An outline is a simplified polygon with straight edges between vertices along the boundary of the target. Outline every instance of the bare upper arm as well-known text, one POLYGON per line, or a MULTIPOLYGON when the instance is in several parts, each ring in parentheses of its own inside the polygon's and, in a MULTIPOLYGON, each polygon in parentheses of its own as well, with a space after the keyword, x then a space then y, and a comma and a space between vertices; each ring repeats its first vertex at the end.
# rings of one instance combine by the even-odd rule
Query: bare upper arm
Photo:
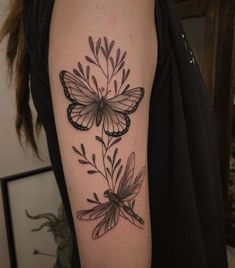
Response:
POLYGON ((157 49, 154 18, 153 1, 68 1, 56 0, 51 23, 49 57, 49 65, 51 88, 57 131, 65 176, 77 235, 82 264, 84 268, 101 267, 135 267, 146 268, 150 266, 151 246, 151 234, 149 214, 147 159, 148 112, 153 78, 155 72, 157 49))

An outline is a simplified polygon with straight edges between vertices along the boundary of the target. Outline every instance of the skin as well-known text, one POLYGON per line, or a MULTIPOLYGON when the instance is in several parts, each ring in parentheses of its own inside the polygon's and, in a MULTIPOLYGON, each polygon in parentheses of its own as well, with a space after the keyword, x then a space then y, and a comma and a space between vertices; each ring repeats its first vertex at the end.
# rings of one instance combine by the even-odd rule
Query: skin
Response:
MULTIPOLYGON (((139 191, 135 198, 134 212, 145 222, 142 229, 136 227, 132 223, 121 217, 114 228, 98 239, 94 240, 91 236, 93 230, 100 220, 88 221, 79 220, 76 215, 77 212, 86 209, 91 209, 94 205, 88 203, 86 199, 91 197, 94 191, 99 197, 102 204, 115 197, 110 192, 106 192, 106 199, 104 194, 107 189, 107 182, 96 174, 88 175, 86 165, 82 165, 78 162, 79 156, 72 150, 73 146, 80 148, 81 143, 84 144, 87 154, 95 153, 98 160, 102 158, 101 144, 94 137, 101 134, 102 124, 97 118, 99 124, 94 123, 89 131, 82 131, 72 126, 68 120, 66 113, 69 101, 65 96, 59 75, 62 70, 72 71, 77 65, 79 60, 83 66, 86 66, 85 56, 91 54, 90 48, 88 44, 88 37, 92 36, 95 43, 100 38, 107 37, 108 41, 115 40, 115 49, 119 48, 127 53, 125 64, 131 71, 127 81, 132 87, 144 87, 144 97, 136 110, 132 114, 128 115, 131 123, 127 133, 122 136, 122 140, 116 145, 118 149, 118 155, 121 159, 125 168, 130 152, 135 152, 135 167, 134 176, 136 177, 141 168, 147 165, 147 143, 148 131, 149 103, 157 60, 157 41, 154 16, 154 0, 109 1, 105 0, 82 0, 78 1, 72 0, 67 1, 57 0, 54 6, 50 29, 49 60, 49 71, 54 112, 64 172, 72 210, 81 260, 82 268, 151 268, 151 228, 150 223, 148 177, 147 169, 139 191)), ((106 82, 102 73, 91 66, 91 72, 95 75, 100 86, 106 88, 106 82)), ((99 160, 97 166, 102 168, 102 164, 99 160)), ((110 85, 111 95, 114 89, 110 85)))

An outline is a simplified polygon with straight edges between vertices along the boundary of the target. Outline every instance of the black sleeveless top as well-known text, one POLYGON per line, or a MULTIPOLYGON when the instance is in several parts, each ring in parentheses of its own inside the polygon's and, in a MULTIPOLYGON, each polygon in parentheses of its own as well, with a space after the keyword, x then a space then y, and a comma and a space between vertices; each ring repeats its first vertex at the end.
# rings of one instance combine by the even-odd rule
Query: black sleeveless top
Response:
MULTIPOLYGON (((215 130, 212 109, 197 66, 188 44, 179 19, 175 16, 173 3, 169 0, 157 0, 155 5, 156 25, 158 33, 159 45, 158 64, 151 93, 148 147, 148 166, 153 249, 152 258, 152 268, 170 268, 174 267, 189 268, 227 268, 227 262, 225 246, 224 217, 222 195, 215 130)), ((53 6, 53 0, 24 0, 24 26, 26 43, 30 59, 31 91, 35 106, 46 133, 51 161, 70 225, 74 235, 74 243, 71 267, 80 267, 76 238, 68 196, 61 161, 56 132, 48 76, 48 40, 50 19, 53 6)))

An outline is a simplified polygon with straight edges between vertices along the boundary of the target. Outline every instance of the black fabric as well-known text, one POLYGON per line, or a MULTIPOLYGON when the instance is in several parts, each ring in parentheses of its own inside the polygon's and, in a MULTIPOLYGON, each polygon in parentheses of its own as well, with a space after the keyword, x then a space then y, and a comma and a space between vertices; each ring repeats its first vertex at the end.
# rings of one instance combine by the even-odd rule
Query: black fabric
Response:
MULTIPOLYGON (((156 6, 156 24, 159 42, 159 57, 151 95, 148 146, 148 161, 153 250, 152 259, 152 268, 169 268, 173 267, 190 268, 227 268, 227 263, 225 245, 223 204, 220 177, 213 113, 197 65, 190 63, 191 57, 186 45, 180 21, 175 14, 172 1, 158 0, 156 6)), ((46 132, 48 145, 52 164, 71 228, 74 234, 74 247, 71 267, 79 267, 79 259, 72 216, 62 168, 55 126, 49 85, 47 59, 48 55, 48 43, 49 27, 52 9, 54 4, 52 0, 24 0, 24 25, 27 46, 31 61, 31 73, 32 95, 34 103, 46 132)))

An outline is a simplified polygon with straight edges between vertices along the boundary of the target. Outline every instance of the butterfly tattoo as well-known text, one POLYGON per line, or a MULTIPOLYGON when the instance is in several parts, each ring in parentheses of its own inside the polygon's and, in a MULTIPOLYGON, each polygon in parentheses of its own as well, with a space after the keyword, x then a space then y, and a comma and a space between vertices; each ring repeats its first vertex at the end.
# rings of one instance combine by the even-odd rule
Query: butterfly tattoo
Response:
POLYGON ((144 89, 141 87, 130 88, 129 84, 124 87, 124 85, 129 75, 130 70, 124 70, 126 52, 120 57, 120 49, 117 50, 115 63, 111 53, 114 43, 111 42, 110 46, 108 46, 106 38, 104 48, 98 40, 95 50, 93 41, 89 38, 91 50, 93 51, 94 58, 93 61, 90 57, 86 56, 88 62, 99 67, 103 73, 107 85, 106 89, 103 87, 99 87, 96 77, 93 75, 91 84, 90 77, 90 65, 87 66, 85 71, 80 62, 78 64, 78 69, 74 69, 73 72, 65 71, 60 71, 60 80, 63 87, 66 98, 71 102, 67 109, 67 116, 70 123, 78 130, 87 131, 95 124, 98 128, 101 124, 106 135, 116 137, 122 136, 128 131, 130 124, 130 119, 128 115, 134 112, 137 108, 144 96, 144 89), (105 56, 107 63, 107 71, 111 66, 112 71, 105 73, 99 62, 99 52, 100 48, 105 56), (122 73, 119 90, 117 80, 114 80, 112 85, 111 83, 115 76, 122 71, 122 73))
POLYGON ((142 168, 136 177, 134 177, 135 159, 135 154, 132 152, 128 159, 124 174, 119 184, 116 192, 107 189, 104 193, 104 197, 108 199, 108 201, 103 203, 100 202, 95 192, 94 194, 95 200, 88 199, 89 202, 98 204, 91 209, 87 210, 82 210, 78 211, 76 215, 78 219, 90 221, 91 220, 101 219, 97 226, 93 229, 92 238, 97 239, 104 235, 109 231, 113 229, 117 224, 119 220, 120 216, 124 218, 132 223, 138 227, 144 226, 144 220, 138 215, 134 211, 134 199, 139 192, 146 172, 146 168, 144 167, 142 168))

